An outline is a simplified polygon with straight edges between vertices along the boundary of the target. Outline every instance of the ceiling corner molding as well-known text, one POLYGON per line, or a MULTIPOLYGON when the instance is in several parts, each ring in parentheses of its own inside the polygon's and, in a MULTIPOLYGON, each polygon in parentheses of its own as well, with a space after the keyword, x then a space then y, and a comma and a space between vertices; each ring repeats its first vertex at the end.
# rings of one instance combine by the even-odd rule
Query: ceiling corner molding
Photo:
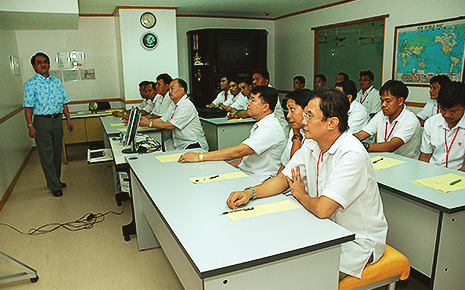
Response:
POLYGON ((311 12, 324 9, 335 6, 341 5, 352 2, 357 1, 359 0, 341 0, 341 1, 334 3, 329 4, 320 6, 314 8, 308 9, 293 13, 285 15, 279 17, 273 18, 274 21, 290 17, 311 12))
POLYGON ((116 16, 119 10, 126 9, 152 9, 169 10, 176 10, 179 8, 177 7, 169 7, 151 6, 117 6, 114 11, 112 15, 115 16, 116 16))

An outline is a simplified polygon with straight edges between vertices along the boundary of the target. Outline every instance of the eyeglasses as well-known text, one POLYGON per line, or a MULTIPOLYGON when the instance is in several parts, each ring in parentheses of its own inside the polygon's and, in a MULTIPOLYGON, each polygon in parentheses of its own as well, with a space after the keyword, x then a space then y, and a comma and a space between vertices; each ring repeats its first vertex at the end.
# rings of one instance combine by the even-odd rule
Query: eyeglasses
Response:
POLYGON ((303 116, 303 118, 305 118, 307 120, 314 119, 318 119, 323 118, 325 117, 317 117, 311 116, 307 114, 304 112, 302 112, 303 116))

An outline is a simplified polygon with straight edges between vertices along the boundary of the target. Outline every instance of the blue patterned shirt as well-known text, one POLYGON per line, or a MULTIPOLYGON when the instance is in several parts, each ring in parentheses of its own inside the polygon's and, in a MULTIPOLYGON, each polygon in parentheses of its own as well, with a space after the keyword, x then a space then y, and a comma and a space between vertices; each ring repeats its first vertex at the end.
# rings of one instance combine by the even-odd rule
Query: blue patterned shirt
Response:
POLYGON ((63 111, 63 105, 69 103, 70 100, 59 78, 57 78, 51 75, 47 78, 39 74, 37 74, 26 82, 23 87, 24 90, 23 107, 32 107, 34 115, 47 115, 59 113, 63 111))

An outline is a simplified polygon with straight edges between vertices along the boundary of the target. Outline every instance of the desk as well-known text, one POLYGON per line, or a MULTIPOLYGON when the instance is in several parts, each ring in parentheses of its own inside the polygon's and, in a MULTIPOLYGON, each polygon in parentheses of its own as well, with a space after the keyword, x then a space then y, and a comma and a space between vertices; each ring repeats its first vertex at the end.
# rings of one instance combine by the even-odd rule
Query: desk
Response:
MULTIPOLYGON (((154 157, 155 153, 128 159, 136 222, 138 246, 140 250, 161 246, 178 276, 185 289, 193 290, 202 289, 337 289, 338 279, 340 248, 341 243, 354 240, 354 234, 327 219, 322 220, 311 214, 303 208, 232 222, 227 216, 218 214, 229 209, 225 202, 231 191, 237 189, 242 189, 251 184, 256 184, 256 180, 250 177, 197 184, 192 183, 187 178, 238 171, 223 161, 196 163, 161 163, 154 157)), ((250 206, 275 202, 288 199, 284 194, 251 201, 250 206)))
POLYGON ((240 121, 229 121, 227 117, 217 118, 203 118, 199 117, 200 121, 202 125, 210 150, 211 151, 222 149, 238 145, 247 138, 249 137, 251 129, 256 120, 252 118, 246 118, 240 121))
POLYGON ((465 281, 465 190, 456 191, 445 194, 439 191, 411 182, 414 180, 436 176, 449 173, 457 174, 465 177, 465 173, 439 166, 430 164, 391 153, 370 153, 372 157, 378 155, 406 161, 408 162, 390 168, 375 172, 383 201, 385 212, 389 227, 387 242, 408 257, 412 267, 431 278, 431 289, 462 289, 465 281))
MULTIPOLYGON (((126 128, 123 126, 112 127, 111 124, 116 123, 121 123, 121 117, 104 116, 106 117, 100 117, 103 128, 103 139, 105 144, 105 148, 109 148, 110 146, 109 142, 109 138, 120 135, 121 132, 117 129, 126 128)), ((153 139, 161 143, 162 145, 162 130, 157 128, 142 127, 136 132, 145 134, 149 136, 153 139)))

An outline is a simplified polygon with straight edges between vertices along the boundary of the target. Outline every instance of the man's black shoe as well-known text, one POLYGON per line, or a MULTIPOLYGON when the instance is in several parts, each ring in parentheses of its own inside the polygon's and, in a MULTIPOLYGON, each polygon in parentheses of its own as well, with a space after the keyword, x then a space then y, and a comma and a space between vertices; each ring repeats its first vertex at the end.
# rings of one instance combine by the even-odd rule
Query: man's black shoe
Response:
POLYGON ((61 189, 60 190, 52 191, 53 196, 55 197, 59 197, 63 196, 63 193, 61 189))

